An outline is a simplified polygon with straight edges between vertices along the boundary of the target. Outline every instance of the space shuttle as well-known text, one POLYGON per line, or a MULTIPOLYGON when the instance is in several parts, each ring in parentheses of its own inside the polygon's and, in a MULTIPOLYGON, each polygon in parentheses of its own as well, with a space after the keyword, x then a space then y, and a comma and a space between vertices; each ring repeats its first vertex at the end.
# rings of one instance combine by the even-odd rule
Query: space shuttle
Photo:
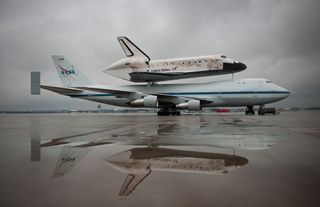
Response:
POLYGON ((234 170, 247 164, 249 159, 236 155, 203 152, 179 150, 175 149, 152 147, 143 147, 141 148, 133 148, 127 151, 116 154, 104 159, 110 166, 127 175, 122 185, 119 195, 121 197, 126 197, 131 194, 142 181, 151 174, 152 171, 160 171, 201 174, 222 175, 234 170))
POLYGON ((127 57, 123 58, 108 66, 103 72, 115 77, 133 82, 141 82, 154 83, 162 81, 201 77, 236 73, 246 69, 246 65, 243 63, 231 58, 227 58, 226 55, 213 55, 193 57, 176 58, 172 59, 153 60, 129 39, 123 35, 117 38, 126 56, 127 57))

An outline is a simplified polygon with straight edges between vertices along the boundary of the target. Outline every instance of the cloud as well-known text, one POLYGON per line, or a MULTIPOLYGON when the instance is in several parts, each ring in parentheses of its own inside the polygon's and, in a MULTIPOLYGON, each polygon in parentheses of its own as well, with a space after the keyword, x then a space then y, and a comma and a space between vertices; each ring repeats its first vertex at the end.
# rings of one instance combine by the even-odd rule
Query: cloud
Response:
MULTIPOLYGON (((100 71, 124 55, 116 40, 117 35, 127 35, 153 59, 162 58, 204 55, 209 54, 222 53, 245 62, 248 66, 247 70, 235 76, 240 78, 255 77, 263 77, 268 78, 291 90, 292 96, 288 99, 278 104, 288 106, 301 106, 308 105, 319 106, 319 85, 317 79, 320 75, 318 63, 320 50, 319 31, 319 1, 314 0, 300 1, 279 0, 263 1, 246 0, 242 1, 227 1, 223 0, 209 1, 184 1, 180 0, 170 1, 143 0, 133 1, 126 0, 116 1, 107 1, 99 0, 80 2, 75 0, 65 1, 22 1, 14 0, 0 2, 0 91, 1 95, 0 110, 28 109, 37 108, 92 108, 98 104, 84 101, 80 101, 59 96, 49 92, 45 92, 45 98, 36 98, 29 95, 29 75, 30 71, 38 70, 42 72, 43 82, 47 84, 58 85, 59 81, 50 58, 50 54, 64 54, 77 66, 92 79, 102 84, 129 84, 127 82, 110 77, 100 71)), ((221 76, 190 80, 188 82, 207 81, 225 78, 229 76, 221 76)))

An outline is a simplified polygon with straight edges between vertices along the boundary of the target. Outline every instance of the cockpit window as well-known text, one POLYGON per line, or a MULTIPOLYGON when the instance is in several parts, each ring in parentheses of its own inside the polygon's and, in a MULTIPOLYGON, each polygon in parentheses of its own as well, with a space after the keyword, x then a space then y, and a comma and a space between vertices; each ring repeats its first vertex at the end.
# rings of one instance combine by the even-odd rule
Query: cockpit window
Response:
POLYGON ((266 83, 272 83, 272 81, 268 80, 267 79, 266 83))
POLYGON ((221 58, 226 58, 226 55, 221 55, 221 58))

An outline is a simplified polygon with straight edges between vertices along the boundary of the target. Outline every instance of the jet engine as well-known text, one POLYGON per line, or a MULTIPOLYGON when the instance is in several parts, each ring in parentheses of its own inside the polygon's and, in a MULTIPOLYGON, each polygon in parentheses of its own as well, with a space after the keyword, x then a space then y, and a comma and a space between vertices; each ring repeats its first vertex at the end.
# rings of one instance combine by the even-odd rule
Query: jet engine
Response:
POLYGON ((185 103, 181 103, 177 105, 176 104, 176 108, 181 109, 188 109, 192 111, 197 111, 201 110, 201 105, 199 100, 191 100, 185 103))
POLYGON ((130 105, 139 107, 156 108, 158 107, 158 100, 157 96, 150 95, 145 97, 144 98, 138 99, 135 100, 130 102, 130 105))

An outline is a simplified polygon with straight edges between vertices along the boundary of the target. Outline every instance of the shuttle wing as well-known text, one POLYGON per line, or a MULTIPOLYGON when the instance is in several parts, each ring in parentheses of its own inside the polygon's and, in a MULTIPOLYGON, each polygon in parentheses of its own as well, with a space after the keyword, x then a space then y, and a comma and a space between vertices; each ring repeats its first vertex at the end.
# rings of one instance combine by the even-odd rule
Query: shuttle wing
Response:
POLYGON ((187 74, 183 72, 172 72, 168 73, 152 72, 132 72, 128 74, 130 75, 130 81, 137 82, 154 82, 171 80, 180 79, 177 77, 183 77, 187 74))

